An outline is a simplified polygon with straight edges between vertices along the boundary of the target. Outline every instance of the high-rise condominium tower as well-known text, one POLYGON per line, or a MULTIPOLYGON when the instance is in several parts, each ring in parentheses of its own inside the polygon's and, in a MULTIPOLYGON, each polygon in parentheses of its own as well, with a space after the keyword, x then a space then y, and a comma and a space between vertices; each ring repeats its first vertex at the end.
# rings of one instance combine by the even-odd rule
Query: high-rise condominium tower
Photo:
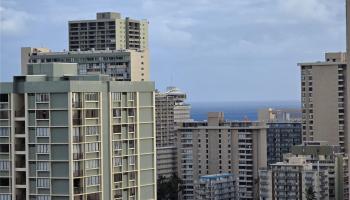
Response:
POLYGON ((302 127, 303 141, 326 141, 332 145, 340 145, 342 152, 346 152, 349 144, 348 139, 348 131, 346 126, 348 122, 347 115, 347 107, 346 105, 349 101, 348 96, 348 71, 346 63, 346 53, 326 53, 324 62, 303 63, 299 64, 301 68, 301 87, 302 109, 302 127))
POLYGON ((266 126, 262 125, 258 122, 242 121, 225 121, 222 113, 208 113, 208 121, 190 121, 178 123, 177 132, 178 168, 178 173, 183 182, 183 188, 181 196, 182 199, 195 199, 195 195, 194 186, 201 176, 208 175, 226 173, 234 174, 237 178, 238 191, 236 197, 239 199, 244 199, 249 200, 258 198, 258 169, 262 167, 267 167, 266 148, 266 126))
POLYGON ((94 49, 99 50, 112 49, 110 50, 121 49, 135 49, 139 50, 148 48, 148 20, 136 20, 128 18, 122 19, 120 13, 110 12, 104 12, 102 13, 97 13, 96 19, 90 20, 81 20, 69 21, 69 51, 83 50, 82 51, 94 49))
POLYGON ((26 199, 49 200, 78 200, 131 199, 135 200, 148 199, 156 199, 156 176, 154 100, 154 82, 124 82, 114 81, 107 75, 77 75, 77 65, 66 63, 48 63, 44 64, 29 64, 27 76, 16 76, 13 83, 0 83, 0 200, 22 200, 26 199))

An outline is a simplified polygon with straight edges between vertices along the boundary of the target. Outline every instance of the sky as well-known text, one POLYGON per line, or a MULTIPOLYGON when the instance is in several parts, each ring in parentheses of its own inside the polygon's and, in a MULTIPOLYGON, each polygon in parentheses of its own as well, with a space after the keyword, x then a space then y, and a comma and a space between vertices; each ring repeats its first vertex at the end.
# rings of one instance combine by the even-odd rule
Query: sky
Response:
POLYGON ((68 48, 68 20, 89 19, 95 19, 96 12, 115 11, 132 18, 149 20, 149 32, 151 79, 156 82, 156 87, 162 91, 169 85, 176 86, 188 93, 189 101, 200 102, 233 101, 300 101, 300 71, 296 63, 311 61, 319 61, 324 60, 324 52, 334 52, 345 51, 345 0, 183 0, 43 0, 0 0, 1 23, 0 28, 0 81, 12 81, 12 76, 20 74, 20 47, 26 46, 37 47, 47 47, 55 51, 61 51, 68 48))

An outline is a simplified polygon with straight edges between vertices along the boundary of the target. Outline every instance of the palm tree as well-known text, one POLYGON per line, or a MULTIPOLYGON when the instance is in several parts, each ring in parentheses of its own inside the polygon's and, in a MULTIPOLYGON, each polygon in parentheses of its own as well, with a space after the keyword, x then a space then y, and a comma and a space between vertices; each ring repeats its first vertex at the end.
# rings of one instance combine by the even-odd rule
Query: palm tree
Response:
POLYGON ((310 187, 306 188, 304 193, 305 193, 306 200, 316 200, 316 195, 314 190, 312 186, 308 186, 310 187))

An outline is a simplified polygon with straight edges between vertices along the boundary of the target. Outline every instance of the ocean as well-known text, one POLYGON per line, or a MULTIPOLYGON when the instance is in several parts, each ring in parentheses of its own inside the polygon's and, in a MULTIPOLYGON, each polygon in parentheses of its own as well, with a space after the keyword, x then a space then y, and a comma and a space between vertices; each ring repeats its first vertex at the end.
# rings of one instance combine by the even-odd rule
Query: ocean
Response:
POLYGON ((260 109, 269 108, 280 109, 285 108, 298 109, 302 108, 300 102, 294 101, 272 101, 268 102, 190 102, 192 108, 191 111, 191 117, 195 120, 207 120, 207 112, 224 112, 225 119, 230 120, 239 120, 248 119, 253 121, 257 120, 258 110, 260 109))

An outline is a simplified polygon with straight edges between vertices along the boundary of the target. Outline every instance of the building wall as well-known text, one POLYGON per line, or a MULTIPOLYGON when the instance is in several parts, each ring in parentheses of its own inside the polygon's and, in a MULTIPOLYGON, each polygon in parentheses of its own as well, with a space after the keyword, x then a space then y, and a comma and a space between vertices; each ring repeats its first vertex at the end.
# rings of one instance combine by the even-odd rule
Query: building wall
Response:
POLYGON ((118 49, 148 49, 148 20, 136 20, 128 18, 122 19, 119 13, 107 12, 105 13, 97 13, 97 18, 94 20, 79 20, 69 21, 68 25, 69 33, 69 50, 72 51, 82 50, 83 51, 94 49, 99 50, 109 49, 113 50, 118 49), (103 15, 106 16, 99 17, 103 15))
MULTIPOLYGON (((8 136, 1 137, 0 147, 1 153, 6 153, 8 144, 11 142, 12 149, 7 158, 2 157, 0 162, 10 160, 12 168, 5 173, 0 174, 0 179, 6 178, 11 172, 11 194, 20 196, 16 199, 34 199, 41 195, 51 195, 51 199, 69 199, 75 196, 77 200, 81 198, 102 199, 120 199, 132 196, 136 199, 156 199, 156 178, 154 84, 150 82, 124 82, 86 81, 81 77, 70 77, 76 81, 46 81, 48 77, 36 75, 37 76, 15 77, 14 84, 0 84, 1 94, 11 94, 11 110, 6 112, 11 114, 11 126, 16 128, 11 130, 11 141, 8 141, 8 136), (121 165, 116 161, 120 157, 121 165)), ((4 121, 0 120, 1 129, 8 126, 4 121)), ((5 103, 1 103, 5 109, 5 103)))
POLYGON ((39 52, 36 48, 24 47, 22 50, 22 73, 27 73, 27 63, 51 63, 55 62, 70 63, 78 63, 78 73, 83 75, 90 74, 105 74, 109 75, 116 80, 123 81, 149 81, 150 77, 149 70, 150 70, 148 54, 147 50, 138 51, 134 50, 106 50, 63 52, 51 52, 50 50, 39 52))
POLYGON ((302 80, 301 84, 302 91, 303 129, 303 141, 327 141, 333 145, 340 145, 344 153, 347 147, 347 132, 345 124, 346 119, 345 114, 347 112, 345 106, 346 100, 345 91, 347 90, 347 86, 345 83, 347 78, 346 73, 347 73, 346 66, 344 63, 337 60, 334 62, 332 58, 327 58, 331 61, 320 63, 307 63, 301 64, 301 74, 302 80))
POLYGON ((266 127, 254 122, 227 122, 215 113, 209 113, 208 122, 180 122, 177 130, 178 156, 178 170, 179 176, 184 182, 184 189, 181 195, 182 199, 194 199, 194 193, 193 189, 194 182, 198 180, 200 176, 211 174, 228 173, 237 175, 238 179, 238 198, 254 199, 257 191, 258 169, 267 166, 266 161, 266 127))

